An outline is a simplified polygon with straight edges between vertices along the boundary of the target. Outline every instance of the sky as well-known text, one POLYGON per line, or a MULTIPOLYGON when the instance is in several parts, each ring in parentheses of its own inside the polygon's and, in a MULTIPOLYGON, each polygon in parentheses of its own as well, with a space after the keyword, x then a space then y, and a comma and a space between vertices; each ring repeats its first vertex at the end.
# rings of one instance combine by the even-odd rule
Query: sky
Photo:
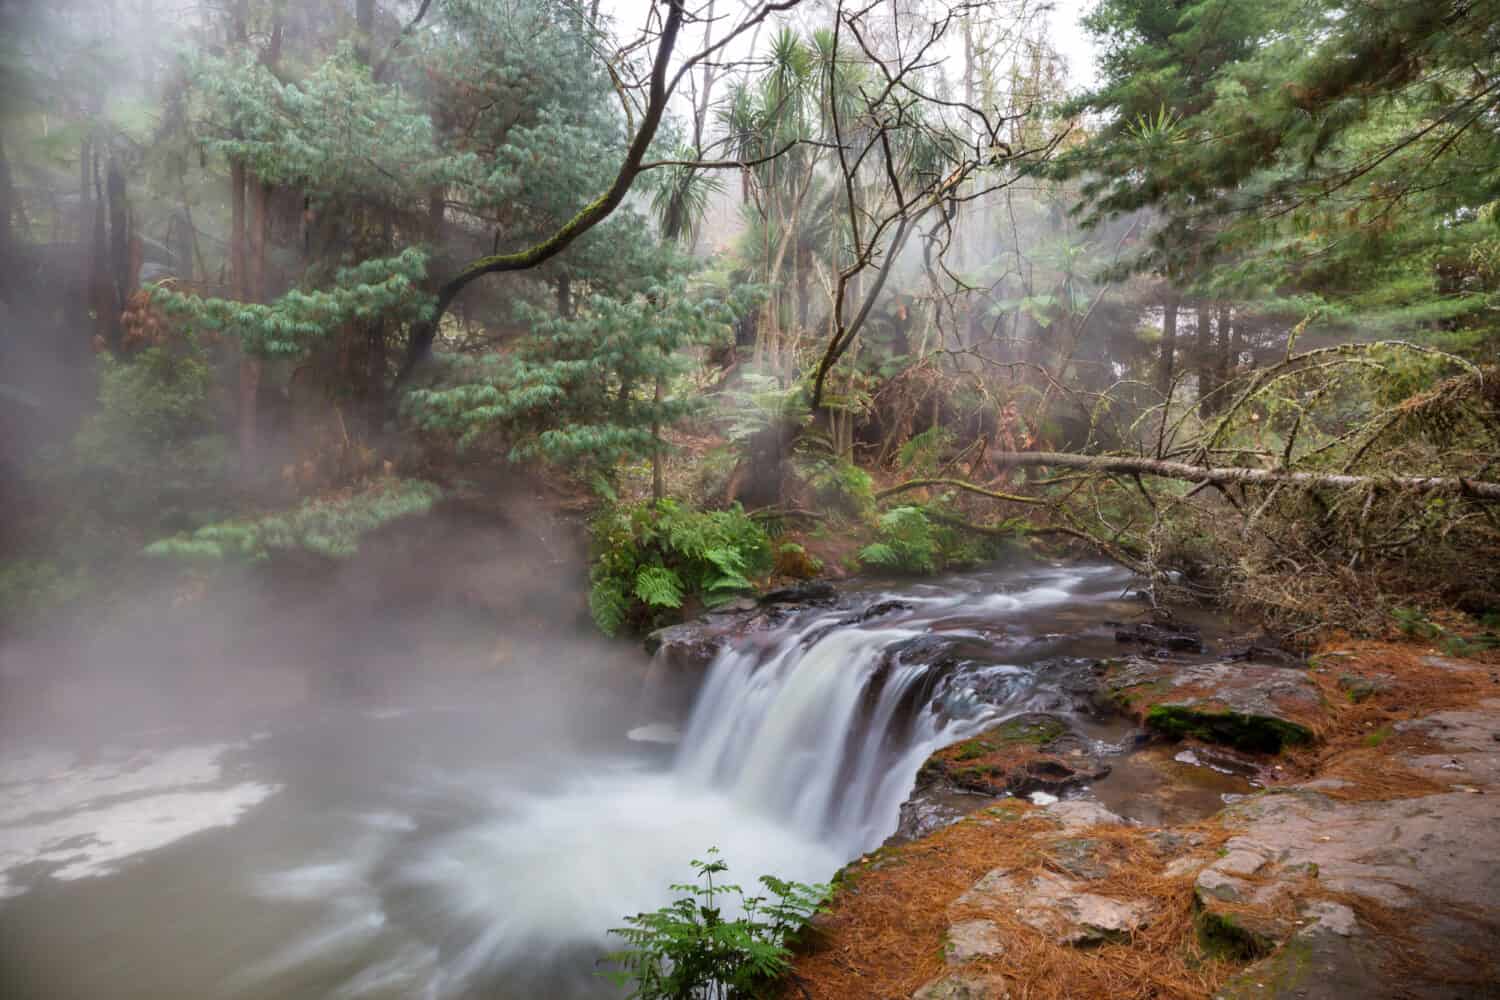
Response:
POLYGON ((1095 82, 1095 48, 1091 38, 1081 25, 1081 18, 1095 5, 1096 0, 1053 0, 1053 9, 1050 14, 1050 32, 1054 46, 1067 62, 1070 82, 1077 87, 1095 82))
MULTIPOLYGON (((1052 44, 1067 63, 1069 79, 1074 86, 1086 86, 1094 81, 1094 47, 1091 39, 1080 24, 1081 18, 1099 0, 1040 0, 1049 6, 1048 19, 1052 44)), ((642 25, 653 0, 602 0, 601 9, 615 18, 621 35, 633 33, 642 25)), ((743 54, 732 51, 731 56, 743 54)), ((753 0, 740 0, 748 4, 753 0)), ((1034 5, 1040 1, 1032 0, 1034 5)))

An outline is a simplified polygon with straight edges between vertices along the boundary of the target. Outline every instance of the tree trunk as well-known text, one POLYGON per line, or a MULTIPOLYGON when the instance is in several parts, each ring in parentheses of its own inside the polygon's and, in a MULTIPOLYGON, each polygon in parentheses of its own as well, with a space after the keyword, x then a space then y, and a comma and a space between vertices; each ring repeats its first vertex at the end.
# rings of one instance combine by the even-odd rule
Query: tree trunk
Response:
POLYGON ((119 311, 116 307, 114 284, 111 273, 106 202, 97 174, 97 148, 94 165, 95 170, 93 207, 94 213, 89 261, 89 300, 93 315, 96 343, 114 349, 118 342, 119 311))
MULTIPOLYGON (((267 205, 270 185, 244 176, 241 167, 243 184, 238 199, 243 205, 248 187, 248 248, 244 248, 244 240, 239 241, 244 270, 241 284, 243 301, 262 302, 265 296, 265 248, 268 222, 267 205)), ((241 482, 250 483, 256 476, 258 461, 258 397, 262 368, 261 361, 242 352, 239 369, 239 411, 238 436, 241 482)), ((246 211, 242 208, 241 221, 244 227, 246 211)))
POLYGON ((1197 367, 1199 387, 1199 415, 1205 420, 1218 411, 1218 403, 1214 393, 1217 386, 1211 310, 1207 304, 1200 304, 1196 310, 1196 325, 1195 362, 1197 367))
POLYGON ((360 63, 366 66, 370 65, 373 46, 373 34, 375 5, 374 0, 356 0, 356 33, 354 46, 356 57, 360 63))
MULTIPOLYGON (((652 458, 652 482, 653 500, 658 502, 665 498, 665 490, 662 448, 663 444, 660 435, 660 425, 658 421, 653 421, 651 431, 654 447, 652 458)), ((664 378, 659 374, 656 379, 653 398, 658 408, 663 400, 664 392, 664 378)))
POLYGON ((109 220, 109 267, 114 300, 109 316, 108 333, 111 350, 118 351, 121 345, 122 329, 120 318, 126 303, 133 292, 130 259, 130 222, 124 174, 112 156, 108 164, 106 189, 108 198, 109 220))
POLYGON ((1157 374, 1157 382, 1158 390, 1164 399, 1170 395, 1175 374, 1175 357, 1177 333, 1178 303, 1175 297, 1168 300, 1164 306, 1163 330, 1157 374))
POLYGON ((561 271, 558 276, 556 290, 558 316, 564 319, 571 319, 574 314, 574 307, 572 295, 570 275, 565 271, 561 271))

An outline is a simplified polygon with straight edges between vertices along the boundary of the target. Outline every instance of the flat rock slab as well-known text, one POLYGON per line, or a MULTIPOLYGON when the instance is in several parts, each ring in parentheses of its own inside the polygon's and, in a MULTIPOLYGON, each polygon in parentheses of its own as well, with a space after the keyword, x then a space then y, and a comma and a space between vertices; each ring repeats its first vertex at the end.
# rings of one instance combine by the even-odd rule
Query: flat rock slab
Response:
POLYGON ((1003 910, 1060 944, 1086 946, 1123 938, 1147 925, 1152 910, 1147 900, 1119 900, 1086 891, 1086 884, 1051 872, 1043 872, 1033 875, 1017 875, 1005 869, 994 869, 957 900, 957 906, 988 910, 1003 910))
MULTIPOLYGON (((1246 800, 1225 811, 1226 822, 1245 826, 1225 847, 1227 852, 1199 873, 1196 886, 1199 904, 1214 934, 1244 945, 1248 955, 1278 949, 1226 986, 1220 996, 1230 1000, 1253 997, 1283 1000, 1354 997, 1446 1000, 1500 996, 1500 964, 1495 963, 1500 924, 1500 797, 1494 788, 1371 802, 1337 801, 1315 791, 1295 788, 1246 800), (1321 891, 1363 897, 1379 908, 1396 913, 1409 942, 1401 975, 1381 973, 1395 947, 1357 919, 1353 909, 1317 899, 1321 891), (1300 921, 1274 916, 1300 910, 1300 921)), ((1479 748, 1495 724, 1494 714, 1449 712, 1422 720, 1432 731, 1456 737, 1441 757, 1481 771, 1477 758, 1498 756, 1494 751, 1465 753, 1465 743, 1479 748)))
POLYGON ((1313 742, 1314 735, 1308 723, 1321 717, 1325 709, 1320 692, 1304 670, 1264 664, 1239 662, 1181 663, 1132 657, 1103 663, 1102 693, 1106 700, 1154 730, 1173 738, 1190 737, 1252 753, 1277 753, 1286 746, 1313 742))

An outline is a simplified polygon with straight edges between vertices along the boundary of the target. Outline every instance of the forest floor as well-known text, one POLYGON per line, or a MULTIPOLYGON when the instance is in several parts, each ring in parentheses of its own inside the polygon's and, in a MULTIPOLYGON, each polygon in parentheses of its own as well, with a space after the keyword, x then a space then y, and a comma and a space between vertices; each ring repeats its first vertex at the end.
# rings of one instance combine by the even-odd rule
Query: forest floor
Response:
MULTIPOLYGON (((840 874, 831 911, 816 921, 784 995, 822 1000, 976 1000, 1064 998, 1455 998, 1500 997, 1500 710, 1500 657, 1456 658, 1410 642, 1345 641, 1325 644, 1302 666, 1235 664, 1166 666, 1137 657, 1103 667, 1100 693, 1150 733, 1154 745, 1139 756, 1164 761, 1233 757, 1252 766, 1263 790, 1240 798, 1213 815, 1151 825, 1124 818, 1087 797, 1036 806, 1023 798, 988 798, 964 819, 908 843, 885 847, 852 863, 840 874), (1288 726, 1280 753, 1226 749, 1237 731, 1204 720, 1271 718, 1288 726), (1264 698, 1258 708, 1241 703, 1236 670, 1255 672, 1264 698)), ((959 754, 1004 777, 1004 746, 991 742, 959 754)), ((1038 746, 1015 740, 1016 765, 1036 769, 1038 746)), ((1098 796, 1129 816, 1128 799, 1107 795, 1107 777, 1098 796)), ((953 748, 934 763, 952 768, 953 748)))

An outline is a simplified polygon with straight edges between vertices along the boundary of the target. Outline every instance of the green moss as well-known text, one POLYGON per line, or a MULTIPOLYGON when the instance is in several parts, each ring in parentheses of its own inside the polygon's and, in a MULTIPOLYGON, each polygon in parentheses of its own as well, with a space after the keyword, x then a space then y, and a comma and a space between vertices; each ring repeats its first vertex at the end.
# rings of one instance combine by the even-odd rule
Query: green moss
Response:
POLYGON ((1227 745, 1246 752, 1278 753, 1286 746, 1310 743, 1313 738, 1311 732, 1300 725, 1271 717, 1230 712, 1205 711, 1187 706, 1158 704, 1151 707, 1146 714, 1145 723, 1150 727, 1173 738, 1193 737, 1208 742, 1227 745))
POLYGON ((1057 739, 1066 733, 1066 727, 1061 721, 1048 717, 1023 717, 1006 722, 987 733, 990 738, 1006 743, 1024 743, 1042 745, 1057 739))
POLYGON ((1387 726, 1383 726, 1368 734, 1363 741, 1367 747, 1375 748, 1380 746, 1390 738, 1393 734, 1393 730, 1387 726))
POLYGON ((992 744, 979 740, 969 740, 959 745, 955 750, 953 759, 957 761, 965 761, 979 758, 993 752, 995 748, 992 744))

